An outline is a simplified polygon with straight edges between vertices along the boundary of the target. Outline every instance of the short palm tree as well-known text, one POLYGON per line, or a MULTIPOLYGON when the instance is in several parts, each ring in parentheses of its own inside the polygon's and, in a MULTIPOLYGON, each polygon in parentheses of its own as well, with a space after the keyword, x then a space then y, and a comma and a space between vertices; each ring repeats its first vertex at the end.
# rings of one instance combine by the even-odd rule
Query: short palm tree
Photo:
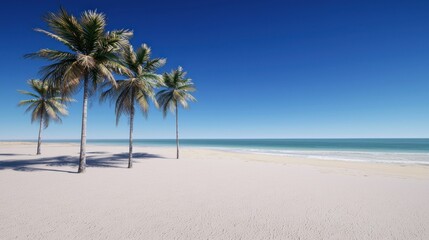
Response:
POLYGON ((179 141, 178 118, 178 104, 182 105, 183 109, 188 107, 188 101, 197 101, 190 93, 196 90, 194 86, 191 79, 186 78, 186 74, 180 66, 177 70, 173 70, 171 73, 167 73, 163 74, 163 80, 165 88, 158 92, 156 96, 158 103, 162 110, 164 118, 166 117, 168 110, 175 111, 176 119, 176 137, 177 159, 179 159, 179 141))
POLYGON ((86 130, 88 98, 91 90, 95 90, 100 82, 107 80, 114 85, 116 84, 112 71, 116 71, 120 70, 125 71, 119 63, 118 53, 124 46, 128 44, 128 39, 132 36, 132 32, 125 30, 121 30, 106 32, 105 28, 106 24, 105 15, 94 11, 84 11, 79 19, 72 15, 61 9, 59 13, 49 13, 45 20, 50 28, 51 31, 36 29, 36 31, 41 32, 65 45, 68 50, 66 51, 46 49, 42 49, 38 52, 26 55, 26 57, 47 59, 53 63, 40 69, 45 79, 48 79, 61 90, 63 96, 78 91, 80 86, 83 86, 83 97, 81 139, 79 164, 78 173, 84 172, 86 168, 86 130))
POLYGON ((17 90, 22 94, 33 97, 32 99, 24 100, 20 101, 18 105, 21 106, 28 106, 26 112, 32 111, 31 122, 38 121, 40 122, 39 128, 37 150, 37 155, 41 154, 41 140, 42 126, 46 129, 49 125, 51 119, 57 122, 61 122, 60 114, 64 116, 68 114, 67 108, 64 103, 72 101, 74 100, 66 97, 61 97, 61 93, 56 89, 50 86, 49 86, 48 82, 44 82, 39 80, 33 80, 35 79, 28 81, 29 86, 33 89, 34 92, 30 92, 22 90, 17 90))
POLYGON ((123 51, 122 56, 123 65, 129 70, 121 74, 127 79, 116 81, 116 87, 112 86, 101 94, 100 100, 103 101, 108 98, 115 102, 116 125, 118 123, 121 115, 125 114, 129 116, 130 131, 129 132, 129 151, 128 168, 132 168, 133 163, 132 159, 133 153, 133 128, 135 108, 135 103, 137 103, 145 116, 147 116, 149 105, 149 100, 153 100, 156 104, 155 99, 154 88, 162 84, 162 80, 161 76, 155 73, 157 69, 165 64, 165 59, 160 58, 150 59, 151 50, 147 45, 143 44, 135 53, 131 44, 123 51))

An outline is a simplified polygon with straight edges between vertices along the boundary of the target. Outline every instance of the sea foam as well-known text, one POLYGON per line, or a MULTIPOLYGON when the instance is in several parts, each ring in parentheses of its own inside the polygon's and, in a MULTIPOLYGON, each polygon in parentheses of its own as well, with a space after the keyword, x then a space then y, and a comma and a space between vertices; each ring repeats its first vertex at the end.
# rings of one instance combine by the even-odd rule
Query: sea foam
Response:
POLYGON ((329 160, 340 160, 345 161, 366 162, 391 163, 402 164, 416 164, 429 165, 429 153, 420 153, 386 152, 374 152, 352 151, 324 151, 302 150, 281 150, 259 149, 231 149, 223 148, 223 150, 237 152, 260 154, 283 156, 302 158, 307 158, 329 160))

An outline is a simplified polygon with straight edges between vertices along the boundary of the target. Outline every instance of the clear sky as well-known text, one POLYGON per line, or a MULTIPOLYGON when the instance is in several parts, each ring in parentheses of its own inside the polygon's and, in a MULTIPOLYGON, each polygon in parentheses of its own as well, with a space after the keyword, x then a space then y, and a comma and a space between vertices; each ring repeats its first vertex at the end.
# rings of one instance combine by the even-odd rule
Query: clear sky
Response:
MULTIPOLYGON (((93 9, 106 13, 108 20, 108 30, 124 28, 134 29, 133 46, 145 43, 152 47, 154 57, 167 57, 168 63, 161 71, 167 71, 182 65, 199 90, 194 94, 199 101, 180 113, 181 137, 186 138, 320 138, 343 137, 429 137, 429 1, 260 1, 204 0, 182 1, 79 1, 27 1, 3 2, 0 16, 1 32, 1 43, 0 139, 36 139, 38 124, 30 125, 30 114, 24 114, 25 108, 18 108, 16 103, 23 98, 16 90, 27 89, 26 80, 38 77, 38 69, 45 61, 24 59, 22 55, 44 48, 60 48, 59 44, 42 34, 31 30, 36 27, 47 28, 41 17, 49 11, 57 11, 61 5, 77 16, 84 10, 93 9)), ((123 116, 119 126, 115 126, 114 109, 107 104, 100 105, 97 98, 92 98, 88 118, 88 138, 128 138, 128 120, 123 116)), ((135 123, 135 138, 174 138, 174 118, 172 114, 164 120, 159 110, 152 108, 146 121, 139 113, 135 123)), ((80 138, 81 93, 74 97, 79 101, 69 106, 70 116, 63 119, 63 125, 53 124, 42 135, 47 139, 76 139, 80 138)))

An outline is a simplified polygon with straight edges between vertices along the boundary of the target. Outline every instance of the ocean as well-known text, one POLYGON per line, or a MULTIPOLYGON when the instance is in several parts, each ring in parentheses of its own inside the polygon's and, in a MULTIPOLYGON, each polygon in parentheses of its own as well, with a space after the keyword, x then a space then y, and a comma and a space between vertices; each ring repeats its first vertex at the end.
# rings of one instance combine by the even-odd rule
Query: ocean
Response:
MULTIPOLYGON (((211 148, 229 151, 259 154, 283 155, 285 156, 324 159, 331 159, 349 161, 392 163, 409 164, 420 164, 429 165, 429 139, 414 139, 409 138, 405 139, 184 139, 180 140, 181 147, 198 147, 211 148)), ((175 139, 134 139, 134 146, 175 146, 175 139)), ((109 145, 128 145, 128 139, 100 139, 96 140, 88 140, 88 144, 109 145)), ((46 142, 79 142, 79 140, 46 140, 46 142)))

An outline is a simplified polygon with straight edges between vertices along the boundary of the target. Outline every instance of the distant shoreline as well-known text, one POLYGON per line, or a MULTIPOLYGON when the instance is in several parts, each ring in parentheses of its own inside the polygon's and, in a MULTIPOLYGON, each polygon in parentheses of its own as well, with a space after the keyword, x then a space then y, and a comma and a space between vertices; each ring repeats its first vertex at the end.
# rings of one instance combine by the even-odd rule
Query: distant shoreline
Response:
MULTIPOLYGON (((181 146, 185 148, 196 149, 218 150, 225 152, 272 156, 306 159, 320 161, 334 161, 364 163, 376 163, 406 165, 420 165, 429 166, 429 140, 418 141, 419 144, 428 144, 428 150, 416 151, 399 149, 397 150, 393 148, 388 150, 366 149, 348 149, 335 147, 335 145, 330 148, 282 148, 269 146, 263 146, 241 145, 233 140, 225 140, 222 145, 218 142, 223 140, 207 140, 214 141, 218 144, 197 144, 187 143, 186 140, 181 141, 181 146), (228 145, 228 142, 236 143, 228 145)), ((135 139, 135 147, 152 147, 167 148, 174 147, 174 140, 145 140, 135 139)), ((89 145, 104 147, 114 146, 119 147, 126 147, 129 141, 125 139, 121 140, 88 140, 89 145)), ((59 145, 79 146, 79 141, 61 140, 47 140, 42 145, 59 145)), ((29 145, 36 144, 36 141, 0 141, 0 145, 29 145)), ((238 139, 239 143, 243 141, 238 139)))

